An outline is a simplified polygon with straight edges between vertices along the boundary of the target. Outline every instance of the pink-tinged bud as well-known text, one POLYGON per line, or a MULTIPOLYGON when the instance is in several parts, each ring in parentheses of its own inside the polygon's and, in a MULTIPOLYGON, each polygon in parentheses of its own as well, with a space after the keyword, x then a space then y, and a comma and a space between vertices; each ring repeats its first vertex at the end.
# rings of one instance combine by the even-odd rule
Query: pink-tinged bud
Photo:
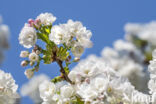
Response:
POLYGON ((34 20, 33 19, 29 19, 28 22, 30 27, 33 27, 34 23, 34 20))
POLYGON ((40 24, 41 23, 40 19, 36 19, 34 23, 36 24, 40 24))
POLYGON ((40 27, 41 23, 40 19, 36 19, 34 22, 35 25, 38 29, 40 27))

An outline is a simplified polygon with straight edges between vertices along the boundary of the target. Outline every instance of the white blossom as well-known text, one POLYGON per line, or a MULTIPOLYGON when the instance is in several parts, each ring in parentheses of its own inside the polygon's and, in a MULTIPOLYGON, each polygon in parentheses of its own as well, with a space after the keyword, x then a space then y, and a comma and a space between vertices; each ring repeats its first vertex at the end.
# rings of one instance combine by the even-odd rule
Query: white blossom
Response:
POLYGON ((85 102, 89 102, 88 101, 92 102, 92 100, 96 98, 98 96, 98 92, 97 94, 96 90, 92 89, 92 87, 90 85, 82 84, 79 86, 79 90, 77 90, 77 93, 83 98, 85 102))
POLYGON ((27 51, 21 51, 20 56, 20 57, 24 58, 29 56, 29 52, 27 51))
POLYGON ((53 26, 51 30, 51 34, 49 35, 49 39, 54 42, 54 43, 58 45, 61 44, 65 43, 69 41, 71 36, 70 35, 68 32, 68 29, 67 31, 65 26, 67 25, 63 24, 59 24, 61 25, 57 25, 53 26))
POLYGON ((80 61, 78 65, 71 70, 68 76, 69 76, 70 79, 74 82, 81 82, 82 79, 83 81, 83 77, 91 77, 99 73, 101 73, 101 69, 99 64, 101 64, 101 67, 106 67, 105 63, 99 61, 102 61, 99 59, 94 55, 90 55, 87 59, 83 60, 80 61))
POLYGON ((140 39, 148 41, 148 43, 152 44, 152 45, 156 46, 156 40, 155 42, 156 37, 155 33, 156 35, 156 29, 155 31, 156 26, 156 22, 154 21, 151 22, 146 24, 133 23, 129 23, 125 25, 126 37, 126 39, 132 41, 132 40, 134 36, 140 39))
POLYGON ((38 16, 37 17, 36 19, 41 21, 41 24, 47 25, 51 25, 54 21, 55 23, 56 17, 52 15, 54 14, 49 13, 42 13, 38 16))
POLYGON ((89 31, 91 30, 87 30, 86 27, 83 26, 81 22, 77 21, 67 20, 69 21, 65 24, 62 24, 53 26, 51 30, 51 34, 49 35, 49 39, 54 42, 54 43, 58 45, 62 44, 66 44, 67 47, 72 47, 72 52, 75 57, 80 57, 84 51, 84 48, 88 48, 92 47, 92 43, 90 39, 92 35, 93 34, 89 31))
POLYGON ((33 62, 38 61, 39 60, 39 56, 35 53, 33 52, 29 54, 29 60, 33 62))
POLYGON ((63 86, 69 84, 65 81, 62 81, 55 83, 56 89, 58 91, 60 91, 60 88, 63 87, 63 86))
POLYGON ((60 88, 61 94, 61 96, 65 97, 63 98, 68 98, 72 97, 75 91, 74 90, 73 86, 69 85, 64 85, 64 86, 60 88))
MULTIPOLYGON (((69 20, 68 21, 66 25, 67 28, 70 35, 74 38, 76 38, 76 41, 74 41, 75 43, 80 45, 86 48, 88 48, 92 47, 92 41, 91 43, 90 39, 92 35, 91 31, 86 29, 87 28, 83 26, 81 22, 77 21, 69 20)), ((66 43, 71 45, 73 44, 71 43, 66 43)))
POLYGON ((14 104, 17 98, 19 98, 19 96, 16 91, 17 91, 18 85, 15 84, 15 80, 13 78, 10 73, 5 73, 4 71, 0 70, 0 103, 3 104, 14 104))
POLYGON ((40 93, 40 97, 44 100, 42 101, 47 101, 53 97, 55 93, 56 89, 56 88, 55 84, 49 81, 44 81, 44 82, 40 84, 39 89, 40 93))
POLYGON ((30 48, 35 45, 36 41, 37 41, 37 37, 36 32, 34 28, 29 26, 30 25, 26 24, 25 25, 21 31, 19 37, 19 43, 25 47, 26 48, 30 48))

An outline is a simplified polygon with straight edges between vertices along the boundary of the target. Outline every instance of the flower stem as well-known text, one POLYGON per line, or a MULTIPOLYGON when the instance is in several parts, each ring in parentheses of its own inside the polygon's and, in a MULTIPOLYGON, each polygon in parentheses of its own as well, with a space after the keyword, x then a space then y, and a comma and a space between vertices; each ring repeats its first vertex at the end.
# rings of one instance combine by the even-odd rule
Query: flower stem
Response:
POLYGON ((64 79, 71 84, 73 84, 73 83, 69 78, 66 72, 65 71, 64 67, 62 65, 62 61, 60 60, 56 60, 57 63, 60 67, 61 68, 60 71, 64 76, 64 79))

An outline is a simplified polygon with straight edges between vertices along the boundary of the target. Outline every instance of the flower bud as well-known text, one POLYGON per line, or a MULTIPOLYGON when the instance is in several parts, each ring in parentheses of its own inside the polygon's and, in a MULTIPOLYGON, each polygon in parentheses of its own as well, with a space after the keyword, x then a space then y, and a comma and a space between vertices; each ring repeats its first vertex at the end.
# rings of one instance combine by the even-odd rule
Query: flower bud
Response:
POLYGON ((30 27, 33 27, 34 23, 34 20, 33 19, 29 19, 28 22, 30 27))
POLYGON ((25 67, 26 66, 27 66, 29 62, 26 60, 25 60, 21 62, 21 66, 25 67))
POLYGON ((35 45, 34 48, 35 51, 39 49, 39 46, 37 45, 35 45))
POLYGON ((28 79, 32 78, 34 74, 34 71, 31 69, 27 69, 24 74, 25 74, 28 79))
POLYGON ((36 52, 37 56, 38 55, 41 53, 38 49, 36 52))
POLYGON ((40 28, 41 24, 41 23, 40 19, 36 19, 34 22, 36 27, 39 28, 40 28))
POLYGON ((27 51, 21 51, 20 56, 20 57, 24 58, 29 56, 29 52, 27 51))

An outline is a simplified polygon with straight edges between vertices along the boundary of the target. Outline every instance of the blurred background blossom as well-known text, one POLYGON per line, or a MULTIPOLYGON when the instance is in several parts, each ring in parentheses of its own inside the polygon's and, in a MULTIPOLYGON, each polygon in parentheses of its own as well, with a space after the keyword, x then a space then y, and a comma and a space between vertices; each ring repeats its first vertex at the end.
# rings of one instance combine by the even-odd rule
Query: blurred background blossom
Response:
POLYGON ((51 80, 50 79, 47 75, 43 74, 42 74, 35 76, 28 82, 22 85, 24 86, 21 87, 21 91, 20 91, 22 96, 28 96, 33 100, 35 104, 41 104, 43 102, 41 98, 40 97, 39 90, 39 86, 42 82, 47 81, 51 80))
POLYGON ((9 35, 10 31, 9 33, 9 27, 7 25, 3 24, 3 20, 1 15, 0 18, 0 63, 1 63, 4 57, 4 53, 3 52, 9 48, 9 35))

